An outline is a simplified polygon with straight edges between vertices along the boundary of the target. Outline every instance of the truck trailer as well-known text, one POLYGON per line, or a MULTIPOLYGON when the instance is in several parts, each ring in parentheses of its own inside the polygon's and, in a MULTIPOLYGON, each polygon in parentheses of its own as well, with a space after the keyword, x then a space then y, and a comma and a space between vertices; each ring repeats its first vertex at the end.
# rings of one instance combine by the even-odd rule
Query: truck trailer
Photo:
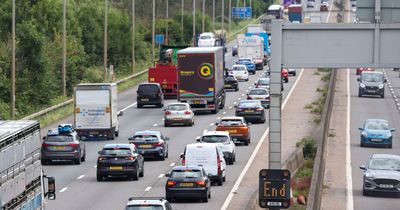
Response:
POLYGON ((266 63, 266 57, 264 51, 264 40, 262 37, 256 36, 248 36, 238 35, 237 39, 238 51, 238 57, 241 58, 252 58, 256 66, 257 71, 258 70, 262 70, 264 66, 266 63))
POLYGON ((215 114, 224 107, 225 103, 224 78, 224 51, 223 47, 191 47, 178 51, 178 86, 179 88, 178 101, 188 103, 194 111, 210 111, 215 114))

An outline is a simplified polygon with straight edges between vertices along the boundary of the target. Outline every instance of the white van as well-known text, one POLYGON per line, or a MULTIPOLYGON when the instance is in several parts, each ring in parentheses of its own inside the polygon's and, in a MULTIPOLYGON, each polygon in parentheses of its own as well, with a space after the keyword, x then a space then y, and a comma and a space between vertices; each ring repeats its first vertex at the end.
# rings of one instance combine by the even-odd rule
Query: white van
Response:
POLYGON ((202 136, 197 138, 197 142, 208 143, 210 143, 218 145, 222 150, 224 157, 224 158, 228 165, 232 165, 234 163, 235 159, 235 145, 233 141, 231 139, 229 135, 229 132, 225 131, 205 131, 202 136))
POLYGON ((184 152, 181 156, 182 160, 182 165, 192 166, 191 165, 199 166, 203 167, 211 180, 217 182, 220 187, 225 180, 226 174, 226 163, 223 154, 222 150, 217 144, 201 143, 190 144, 186 145, 184 152))

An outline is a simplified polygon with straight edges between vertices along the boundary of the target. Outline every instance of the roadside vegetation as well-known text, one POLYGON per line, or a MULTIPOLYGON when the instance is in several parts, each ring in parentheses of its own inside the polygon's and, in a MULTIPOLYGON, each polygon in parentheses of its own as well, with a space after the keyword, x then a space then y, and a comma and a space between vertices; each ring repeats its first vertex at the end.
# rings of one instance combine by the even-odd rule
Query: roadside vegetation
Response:
POLYGON ((328 85, 330 78, 331 74, 331 70, 322 68, 314 72, 314 75, 317 75, 321 77, 321 79, 324 83, 323 87, 317 88, 316 91, 320 93, 320 94, 319 98, 312 102, 312 103, 305 105, 305 109, 311 110, 309 111, 314 114, 313 121, 315 124, 319 124, 321 121, 321 117, 325 103, 328 91, 328 85))

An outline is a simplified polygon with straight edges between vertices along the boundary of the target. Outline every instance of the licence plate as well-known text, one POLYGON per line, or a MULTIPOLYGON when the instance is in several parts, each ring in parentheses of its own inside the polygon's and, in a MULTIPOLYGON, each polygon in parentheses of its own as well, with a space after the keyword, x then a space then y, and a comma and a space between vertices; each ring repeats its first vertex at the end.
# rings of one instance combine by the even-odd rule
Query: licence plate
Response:
POLYGON ((182 118, 174 118, 174 120, 180 121, 184 119, 182 118))
POLYGON ((230 85, 224 85, 224 87, 230 87, 230 85))
POLYGON ((122 166, 110 166, 110 170, 122 170, 122 166))
POLYGON ((382 142, 382 139, 370 139, 371 142, 382 142))
POLYGON ((237 133, 237 130, 228 130, 229 133, 237 133))
POLYGON ((281 202, 267 202, 267 205, 270 206, 281 206, 281 202))
POLYGON ((141 99, 141 101, 149 101, 149 99, 141 99))
POLYGON ((90 135, 98 135, 98 132, 90 132, 90 135))
POLYGON ((63 146, 54 146, 53 149, 56 150, 65 150, 65 147, 63 146))
POLYGON ((200 100, 196 100, 192 102, 195 104, 200 104, 202 102, 200 100))
POLYGON ((139 145, 139 148, 151 148, 153 146, 151 145, 139 145))
POLYGON ((195 185, 192 183, 180 183, 180 186, 185 187, 191 187, 195 185))
POLYGON ((387 184, 380 184, 379 186, 380 188, 384 188, 388 189, 393 188, 393 185, 387 184))
POLYGON ((255 112, 252 110, 245 110, 245 112, 255 112))

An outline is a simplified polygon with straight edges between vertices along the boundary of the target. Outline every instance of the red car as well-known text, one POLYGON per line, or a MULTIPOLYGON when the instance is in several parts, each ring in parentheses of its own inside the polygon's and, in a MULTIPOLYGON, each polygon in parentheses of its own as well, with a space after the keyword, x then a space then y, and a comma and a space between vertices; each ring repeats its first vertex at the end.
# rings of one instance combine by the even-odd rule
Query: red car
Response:
POLYGON ((362 75, 360 74, 364 71, 374 71, 374 68, 357 68, 356 71, 356 75, 362 75))
POLYGON ((286 82, 284 83, 288 83, 289 79, 288 72, 286 69, 282 69, 281 74, 281 78, 286 82))

